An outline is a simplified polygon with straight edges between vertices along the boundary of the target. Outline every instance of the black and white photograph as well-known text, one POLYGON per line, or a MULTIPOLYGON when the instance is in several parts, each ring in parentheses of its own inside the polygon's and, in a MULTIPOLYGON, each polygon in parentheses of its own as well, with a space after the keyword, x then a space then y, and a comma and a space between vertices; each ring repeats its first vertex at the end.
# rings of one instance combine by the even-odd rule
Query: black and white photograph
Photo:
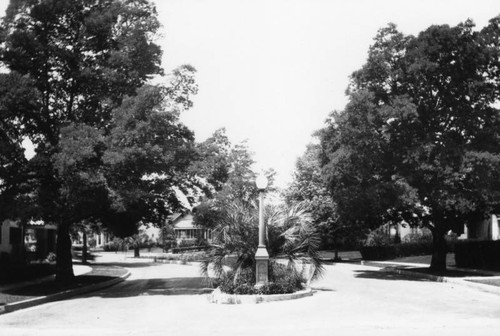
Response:
POLYGON ((344 336, 497 335, 500 329, 500 0, 0 0, 0 336, 256 336, 344 336))

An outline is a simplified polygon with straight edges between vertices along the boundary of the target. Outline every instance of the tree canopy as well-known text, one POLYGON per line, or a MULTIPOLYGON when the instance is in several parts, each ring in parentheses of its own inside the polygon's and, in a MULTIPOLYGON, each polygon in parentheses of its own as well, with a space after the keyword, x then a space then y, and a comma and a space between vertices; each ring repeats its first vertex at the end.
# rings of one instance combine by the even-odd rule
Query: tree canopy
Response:
POLYGON ((341 237, 346 237, 345 233, 339 236, 342 225, 337 219, 336 205, 327 187, 322 175, 320 160, 321 147, 317 144, 309 144, 306 149, 305 153, 297 159, 292 182, 283 192, 284 200, 289 207, 299 203, 310 213, 313 225, 315 225, 321 234, 322 240, 322 248, 337 248, 341 237))
MULTIPOLYGON (((194 220, 195 224, 208 228, 212 228, 216 226, 224 212, 224 208, 236 200, 245 204, 253 203, 257 199, 258 191, 255 183, 256 175, 253 169, 254 162, 253 153, 249 150, 245 141, 233 145, 225 133, 225 129, 219 129, 202 143, 198 145, 198 160, 195 161, 192 167, 196 174, 209 182, 209 190, 202 202, 195 207, 194 212, 194 220)), ((275 190, 274 183, 274 177, 276 173, 273 169, 268 169, 265 174, 269 181, 267 191, 271 191, 275 190)))
POLYGON ((162 51, 154 40, 159 24, 155 8, 148 0, 87 0, 67 1, 63 0, 17 1, 12 0, 0 25, 0 62, 10 72, 0 75, 0 111, 1 117, 0 142, 5 145, 0 150, 0 202, 8 202, 10 208, 28 210, 16 212, 26 218, 35 217, 58 223, 57 277, 64 280, 72 278, 69 226, 84 220, 102 222, 121 236, 135 233, 140 219, 157 223, 181 205, 176 191, 193 187, 196 181, 187 177, 187 169, 193 156, 194 136, 178 119, 180 112, 192 106, 191 95, 197 92, 193 66, 186 65, 175 69, 164 86, 145 85, 150 78, 163 74, 160 62, 162 51), (36 154, 29 162, 23 157, 21 143, 27 137, 34 143, 36 154))
POLYGON ((431 26, 416 36, 404 35, 391 24, 377 33, 374 44, 370 47, 366 64, 352 75, 348 91, 350 102, 344 111, 332 114, 327 125, 322 131, 323 165, 329 188, 338 204, 342 219, 351 223, 361 222, 372 227, 388 221, 404 221, 429 227, 433 233, 435 250, 431 267, 438 269, 445 267, 444 234, 450 230, 461 233, 465 224, 472 224, 491 211, 498 211, 500 188, 497 168, 500 158, 500 115, 498 107, 499 95, 500 17, 495 17, 482 30, 476 30, 470 20, 453 27, 447 25, 431 26))

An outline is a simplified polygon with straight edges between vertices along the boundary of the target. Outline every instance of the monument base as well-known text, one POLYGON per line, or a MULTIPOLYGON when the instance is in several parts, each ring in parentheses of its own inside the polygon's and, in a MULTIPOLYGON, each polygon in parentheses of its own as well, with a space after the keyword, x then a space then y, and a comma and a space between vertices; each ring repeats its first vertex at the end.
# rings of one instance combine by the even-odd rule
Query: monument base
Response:
POLYGON ((267 250, 264 246, 259 246, 255 255, 256 263, 256 283, 255 288, 259 288, 268 283, 268 274, 269 256, 267 250))

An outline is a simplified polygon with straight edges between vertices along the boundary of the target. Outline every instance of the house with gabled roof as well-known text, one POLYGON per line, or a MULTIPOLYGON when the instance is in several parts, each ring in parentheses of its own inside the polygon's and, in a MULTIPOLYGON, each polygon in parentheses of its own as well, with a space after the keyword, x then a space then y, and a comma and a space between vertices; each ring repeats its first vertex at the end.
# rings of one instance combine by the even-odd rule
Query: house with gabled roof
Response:
POLYGON ((168 220, 173 226, 175 234, 176 241, 178 246, 182 243, 190 243, 194 244, 198 240, 202 239, 211 244, 212 238, 212 234, 211 230, 205 228, 201 228, 194 225, 193 215, 190 211, 183 213, 177 213, 172 215, 168 220))

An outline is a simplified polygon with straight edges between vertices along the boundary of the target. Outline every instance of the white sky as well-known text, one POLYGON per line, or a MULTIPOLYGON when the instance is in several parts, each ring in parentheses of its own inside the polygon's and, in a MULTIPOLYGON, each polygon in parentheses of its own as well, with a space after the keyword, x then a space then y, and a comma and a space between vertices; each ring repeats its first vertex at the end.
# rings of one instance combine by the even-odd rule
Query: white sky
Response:
MULTIPOLYGON (((184 113, 182 119, 186 125, 195 131, 197 140, 202 142, 218 128, 225 126, 232 143, 247 139, 260 168, 273 168, 278 171, 278 184, 283 186, 290 180, 296 158, 303 153, 314 131, 320 128, 330 111, 343 109, 347 101, 344 94, 350 74, 365 63, 368 48, 378 29, 393 21, 404 34, 416 34, 432 24, 457 24, 471 17, 480 29, 493 17, 500 14, 500 0, 413 0, 246 0, 155 0, 163 28, 159 42, 164 49, 163 66, 167 71, 186 63, 196 67, 199 93, 194 99, 194 108, 184 113)), ((8 1, 0 0, 0 10, 3 14, 8 1)))

